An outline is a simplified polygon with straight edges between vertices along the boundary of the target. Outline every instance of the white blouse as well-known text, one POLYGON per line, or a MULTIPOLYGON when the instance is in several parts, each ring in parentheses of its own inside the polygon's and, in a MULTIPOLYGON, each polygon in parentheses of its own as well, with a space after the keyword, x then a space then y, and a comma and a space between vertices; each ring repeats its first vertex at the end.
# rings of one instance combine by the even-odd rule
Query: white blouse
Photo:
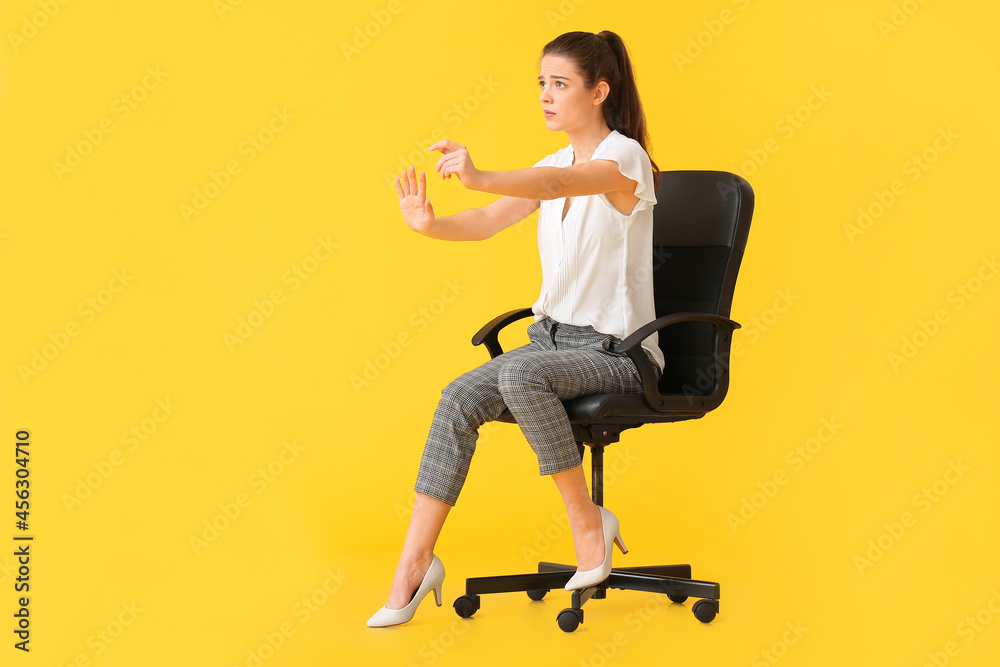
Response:
MULTIPOLYGON (((592 326, 597 331, 624 339, 641 326, 655 319, 652 273, 653 206, 656 202, 650 158, 637 141, 612 130, 596 148, 590 160, 605 159, 615 161, 621 173, 638 183, 633 193, 640 198, 630 215, 620 213, 603 193, 573 197, 566 219, 561 220, 566 198, 541 200, 538 219, 538 241, 542 272, 541 294, 532 308, 536 322, 547 316, 560 323, 577 326, 592 326)), ((537 162, 534 166, 569 167, 575 160, 571 144, 537 162)), ((665 361, 655 332, 641 342, 642 347, 651 353, 662 371, 665 361)))

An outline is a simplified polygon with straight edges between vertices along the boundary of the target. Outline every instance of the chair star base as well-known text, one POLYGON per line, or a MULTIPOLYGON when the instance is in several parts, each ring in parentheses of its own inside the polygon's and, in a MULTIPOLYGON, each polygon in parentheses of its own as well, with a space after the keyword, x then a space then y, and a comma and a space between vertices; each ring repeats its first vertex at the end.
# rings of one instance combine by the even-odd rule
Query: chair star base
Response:
MULTIPOLYGON (((561 611, 557 618, 559 628, 572 633, 583 621, 583 605, 588 599, 604 599, 608 588, 666 594, 672 602, 683 603, 689 597, 701 598, 691 608, 697 619, 705 623, 711 622, 719 612, 720 583, 691 579, 691 567, 687 564, 613 568, 608 579, 598 585, 574 591, 572 595, 572 606, 561 611)), ((480 595, 513 592, 525 592, 532 600, 539 601, 551 590, 562 590, 576 571, 575 565, 541 562, 536 573, 466 578, 466 594, 457 599, 453 605, 458 615, 464 618, 470 617, 481 607, 480 595)), ((591 445, 592 499, 597 505, 603 505, 603 445, 591 445)), ((578 441, 578 446, 583 449, 584 443, 578 441)))
MULTIPOLYGON (((583 603, 592 598, 601 599, 606 597, 608 588, 666 594, 672 602, 683 603, 690 597, 700 598, 691 609, 699 620, 706 623, 711 621, 719 611, 720 587, 718 583, 691 579, 691 567, 687 564, 613 568, 609 578, 599 585, 572 592, 572 607, 560 611, 557 620, 560 628, 567 632, 573 632, 583 620, 583 603)), ((576 570, 575 566, 541 561, 537 573, 468 578, 466 582, 466 594, 455 601, 454 606, 459 616, 469 618, 480 608, 482 594, 525 592, 532 600, 539 601, 551 590, 562 590, 576 570)))

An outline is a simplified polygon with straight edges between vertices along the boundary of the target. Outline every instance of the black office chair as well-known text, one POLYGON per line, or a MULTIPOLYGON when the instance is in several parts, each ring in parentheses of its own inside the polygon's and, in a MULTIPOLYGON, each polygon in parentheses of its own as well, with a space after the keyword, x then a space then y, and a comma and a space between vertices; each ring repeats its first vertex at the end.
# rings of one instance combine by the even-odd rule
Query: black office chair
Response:
MULTIPOLYGON (((621 432, 645 424, 696 419, 719 406, 728 392, 731 333, 741 326, 729 318, 735 284, 746 243, 754 205, 753 190, 742 177, 723 171, 663 171, 654 209, 653 270, 656 319, 627 336, 616 351, 625 353, 637 364, 645 394, 604 394, 583 396, 563 402, 583 460, 584 444, 591 447, 593 502, 603 506, 603 455, 605 446, 619 441, 621 432), (641 348, 641 341, 656 331, 666 366, 657 384, 653 365, 641 348)), ((604 599, 608 588, 665 593, 672 602, 683 603, 689 596, 700 598, 691 606, 696 619, 709 624, 719 612, 720 584, 692 579, 690 564, 614 568, 609 578, 596 586, 572 592, 572 606, 558 613, 558 627, 572 633, 584 619, 582 606, 589 598, 604 599)), ((523 591, 536 602, 552 589, 562 589, 577 569, 574 565, 540 562, 536 574, 467 578, 466 593, 454 602, 459 617, 470 618, 480 607, 481 594, 523 591)), ((514 321, 533 315, 530 307, 499 315, 473 336, 473 345, 485 344, 492 358, 503 353, 498 340, 499 331, 514 321)), ((517 423, 506 409, 496 420, 517 423)))

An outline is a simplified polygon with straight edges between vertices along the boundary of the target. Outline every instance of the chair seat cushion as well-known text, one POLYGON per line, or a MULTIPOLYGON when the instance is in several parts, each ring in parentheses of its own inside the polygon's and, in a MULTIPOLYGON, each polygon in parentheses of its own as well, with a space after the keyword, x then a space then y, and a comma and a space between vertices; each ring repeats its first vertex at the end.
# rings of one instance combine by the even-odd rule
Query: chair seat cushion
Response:
MULTIPOLYGON (((650 409, 641 394, 594 394, 563 401, 570 423, 583 424, 637 424, 657 422, 670 422, 698 418, 705 414, 705 410, 699 408, 689 397, 681 396, 665 397, 671 414, 666 414, 650 409)), ((510 411, 505 410, 497 418, 498 422, 517 423, 510 411)))

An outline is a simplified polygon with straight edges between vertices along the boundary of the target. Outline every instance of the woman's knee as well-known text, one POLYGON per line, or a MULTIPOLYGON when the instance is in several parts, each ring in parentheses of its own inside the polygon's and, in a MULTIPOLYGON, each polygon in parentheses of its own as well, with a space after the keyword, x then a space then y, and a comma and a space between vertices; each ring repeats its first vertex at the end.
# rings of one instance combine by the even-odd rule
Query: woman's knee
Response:
POLYGON ((533 388, 549 389, 549 381, 543 364, 532 355, 523 355, 509 361, 500 368, 498 379, 498 386, 500 394, 505 397, 523 391, 526 387, 533 388))
POLYGON ((442 390, 439 406, 445 407, 452 418, 462 417, 471 425, 478 426, 493 418, 490 414, 490 396, 497 393, 496 389, 470 382, 467 378, 460 377, 451 382, 442 390))

